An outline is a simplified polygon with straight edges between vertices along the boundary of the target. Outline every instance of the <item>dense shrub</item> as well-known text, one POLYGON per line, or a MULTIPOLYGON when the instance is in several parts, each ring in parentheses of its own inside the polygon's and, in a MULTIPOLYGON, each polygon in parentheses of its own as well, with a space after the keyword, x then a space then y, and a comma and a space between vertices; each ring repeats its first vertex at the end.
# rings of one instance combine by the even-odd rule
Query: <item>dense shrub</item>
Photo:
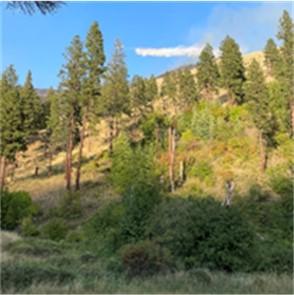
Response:
POLYGON ((80 197, 80 194, 76 192, 68 192, 62 197, 58 207, 57 210, 57 214, 59 217, 66 218, 76 218, 80 217, 82 213, 82 209, 80 197))
POLYGON ((34 205, 30 196, 27 192, 20 191, 16 192, 10 192, 6 191, 1 193, 1 228, 3 229, 12 230, 19 226, 23 218, 30 216, 36 213, 37 207, 34 205))
POLYGON ((216 201, 210 198, 199 198, 193 199, 189 198, 187 199, 171 199, 164 202, 157 208, 151 217, 148 232, 150 237, 161 245, 168 248, 173 256, 177 257, 179 262, 181 260, 186 268, 198 267, 202 266, 217 269, 230 271, 239 270, 246 270, 251 257, 251 253, 253 248, 254 234, 251 228, 238 210, 234 208, 227 208, 223 207, 216 201))
POLYGON ((155 205, 157 205, 160 201, 160 194, 158 178, 155 172, 153 157, 154 157, 152 147, 140 147, 132 148, 126 135, 122 135, 118 140, 115 145, 113 157, 113 163, 111 173, 111 178, 114 185, 122 194, 123 198, 124 214, 121 221, 121 226, 122 238, 127 242, 137 241, 143 237, 147 220, 155 205))
POLYGON ((35 262, 21 261, 12 263, 8 261, 3 263, 1 267, 1 281, 2 291, 6 291, 12 288, 16 290, 20 291, 34 283, 48 282, 62 284, 67 283, 73 280, 74 276, 71 272, 49 265, 47 266, 38 262, 36 264, 35 262))
POLYGON ((38 227, 34 224, 31 216, 28 216, 23 219, 21 223, 21 233, 22 235, 27 237, 32 236, 37 236, 39 233, 38 227))
POLYGON ((57 241, 61 240, 65 238, 68 231, 68 228, 63 219, 57 218, 51 219, 48 223, 43 226, 42 231, 42 236, 49 239, 57 241))
POLYGON ((121 256, 123 268, 130 277, 138 276, 151 275, 163 270, 167 269, 169 261, 169 255, 167 251, 154 243, 150 241, 146 240, 147 241, 141 241, 135 244, 129 244, 124 246, 121 250, 121 256))

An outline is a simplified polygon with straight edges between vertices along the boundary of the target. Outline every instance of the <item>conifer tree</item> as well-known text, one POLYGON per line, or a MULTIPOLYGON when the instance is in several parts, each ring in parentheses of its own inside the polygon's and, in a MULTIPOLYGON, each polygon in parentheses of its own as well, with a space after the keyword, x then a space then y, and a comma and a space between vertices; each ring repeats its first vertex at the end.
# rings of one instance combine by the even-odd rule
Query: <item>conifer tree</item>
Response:
MULTIPOLYGON (((107 70, 105 76, 104 83, 102 91, 103 100, 102 105, 102 111, 103 115, 107 118, 109 126, 110 131, 109 140, 109 153, 112 154, 114 133, 114 128, 117 129, 118 121, 123 113, 129 114, 130 108, 129 96, 128 75, 122 43, 116 39, 114 52, 111 60, 108 65, 107 70)), ((116 135, 118 132, 116 129, 116 135)))
POLYGON ((158 88, 156 80, 154 76, 152 75, 149 79, 145 80, 147 96, 147 101, 152 102, 150 101, 154 101, 157 98, 158 94, 158 88))
POLYGON ((266 47, 265 45, 264 51, 265 63, 268 70, 268 72, 271 76, 275 77, 279 76, 281 70, 282 64, 281 56, 276 44, 273 39, 270 38, 267 42, 266 47))
POLYGON ((243 91, 242 93, 243 84, 245 81, 245 72, 243 64, 242 55, 240 51, 239 46, 233 38, 227 36, 222 43, 220 48, 221 52, 220 70, 221 74, 221 79, 223 86, 227 89, 230 100, 237 103, 242 103, 243 99, 243 91))
POLYGON ((189 69, 184 69, 178 72, 178 91, 179 103, 182 110, 185 109, 189 108, 193 103, 197 101, 198 97, 198 93, 196 83, 194 77, 189 69))
POLYGON ((80 139, 78 157, 77 162, 77 166, 75 187, 76 191, 80 189, 80 184, 81 164, 83 152, 83 148, 85 135, 87 127, 87 124, 89 121, 94 122, 97 117, 97 109, 99 106, 99 99, 101 96, 101 77, 104 71, 104 66, 105 58, 103 44, 103 38, 97 22, 94 22, 90 28, 87 36, 86 43, 86 59, 85 61, 86 73, 84 81, 84 87, 80 99, 81 121, 79 135, 80 139))
POLYGON ((83 81, 85 77, 85 56, 83 50, 83 46, 79 36, 75 36, 72 41, 70 46, 67 50, 65 57, 66 63, 63 67, 60 74, 62 79, 60 86, 62 97, 63 118, 62 116, 63 123, 66 129, 66 160, 65 164, 66 182, 66 186, 67 190, 71 190, 72 168, 72 153, 74 142, 74 133, 77 127, 78 122, 80 122, 80 103, 83 90, 83 81))
POLYGON ((17 75, 14 68, 11 64, 4 72, 1 79, 0 114, 0 131, 1 135, 0 150, 1 161, 0 166, 0 189, 2 190, 5 185, 6 167, 8 162, 15 162, 15 157, 17 152, 25 149, 25 135, 23 131, 22 124, 21 107, 21 103, 19 91, 19 87, 17 84, 17 75))
POLYGON ((218 82, 219 78, 219 72, 218 67, 216 63, 215 57, 213 53, 213 49, 211 45, 210 44, 206 44, 199 57, 199 61, 197 67, 197 75, 196 73, 199 88, 201 92, 202 91, 209 97, 211 97, 212 93, 217 91, 218 82))
POLYGON ((42 126, 42 107, 40 98, 36 92, 33 85, 32 78, 32 74, 30 70, 26 77, 25 83, 21 90, 21 100, 22 120, 22 124, 24 131, 26 134, 26 139, 29 141, 31 135, 35 134, 38 129, 42 126))
POLYGON ((266 86, 265 79, 263 72, 258 62, 254 59, 251 63, 248 69, 247 80, 244 87, 245 89, 245 98, 248 103, 256 126, 259 130, 260 134, 261 158, 262 158, 261 165, 262 172, 267 168, 268 150, 269 148, 274 146, 275 142, 274 137, 276 130, 276 124, 275 119, 272 112, 271 112, 269 99, 268 90, 266 86))
POLYGON ((286 10, 284 10, 283 14, 280 20, 280 27, 278 32, 277 37, 283 42, 281 48, 281 52, 283 63, 283 72, 280 76, 281 83, 284 85, 291 108, 292 137, 294 133, 294 89, 293 85, 294 69, 294 53, 293 55, 294 47, 294 27, 292 18, 286 10))

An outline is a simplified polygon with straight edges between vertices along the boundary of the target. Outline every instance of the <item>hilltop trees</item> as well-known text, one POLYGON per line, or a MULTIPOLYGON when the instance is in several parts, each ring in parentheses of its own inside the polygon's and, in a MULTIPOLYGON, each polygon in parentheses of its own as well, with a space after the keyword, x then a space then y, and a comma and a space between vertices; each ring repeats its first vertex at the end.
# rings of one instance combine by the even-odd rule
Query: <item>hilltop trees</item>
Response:
POLYGON ((104 71, 104 66, 105 58, 103 44, 103 38, 97 22, 94 22, 90 28, 87 36, 86 43, 85 66, 86 71, 85 76, 83 83, 83 88, 79 97, 79 104, 81 115, 80 129, 79 134, 80 140, 78 157, 77 164, 76 180, 75 185, 76 190, 80 190, 80 174, 84 140, 86 129, 86 125, 90 120, 95 121, 97 113, 98 103, 99 105, 99 99, 101 95, 101 77, 104 71))
POLYGON ((222 43, 220 48, 221 52, 220 68, 222 85, 227 89, 230 100, 239 104, 243 102, 243 93, 242 88, 245 81, 245 70, 243 65, 242 56, 240 51, 239 46, 233 38, 227 36, 222 43))
POLYGON ((114 52, 111 60, 107 67, 107 71, 105 74, 104 83, 102 91, 102 114, 108 121, 110 133, 109 136, 109 153, 112 154, 113 147, 114 129, 117 128, 118 121, 122 114, 124 113, 128 114, 130 106, 129 97, 129 89, 127 77, 128 77, 127 69, 124 58, 123 45, 119 40, 116 40, 114 52))
POLYGON ((79 36, 75 36, 72 41, 70 46, 67 50, 65 57, 67 63, 63 67, 60 74, 62 79, 60 86, 63 101, 62 105, 63 109, 63 123, 66 129, 66 161, 65 165, 66 183, 66 188, 71 191, 72 167, 72 153, 74 142, 74 134, 80 119, 80 104, 82 92, 83 81, 85 74, 85 56, 83 50, 83 46, 79 36))
POLYGON ((216 63, 215 57, 213 53, 213 49, 211 45, 210 44, 206 44, 199 57, 199 61, 197 65, 197 73, 196 75, 200 91, 203 91, 209 98, 214 93, 212 92, 217 92, 218 83, 219 77, 219 72, 218 67, 216 63))
POLYGON ((246 100, 250 107, 252 113, 253 119, 256 125, 260 132, 261 155, 262 157, 261 166, 262 172, 267 168, 268 152, 268 148, 269 148, 275 145, 274 137, 276 129, 276 123, 270 108, 270 102, 268 96, 268 90, 266 86, 263 72, 258 62, 254 59, 251 63, 248 69, 247 80, 245 87, 245 94, 246 100))
POLYGON ((274 77, 277 77, 281 71, 282 63, 282 62, 279 50, 276 44, 272 38, 270 38, 267 42, 265 47, 264 50, 265 63, 269 74, 274 77))
POLYGON ((0 187, 1 191, 4 188, 7 162, 14 162, 15 160, 16 153, 21 150, 25 149, 25 135, 22 124, 21 103, 19 88, 17 84, 18 77, 14 68, 11 64, 4 72, 1 79, 0 118, 1 143, 0 148, 1 161, 0 166, 0 187))

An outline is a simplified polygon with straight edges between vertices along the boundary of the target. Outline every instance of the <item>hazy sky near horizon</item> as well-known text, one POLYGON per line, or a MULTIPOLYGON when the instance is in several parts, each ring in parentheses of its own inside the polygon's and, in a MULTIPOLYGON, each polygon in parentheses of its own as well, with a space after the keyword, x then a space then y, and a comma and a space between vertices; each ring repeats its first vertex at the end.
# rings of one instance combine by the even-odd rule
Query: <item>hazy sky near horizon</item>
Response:
POLYGON ((130 78, 136 74, 147 76, 152 74, 157 75, 186 63, 195 63, 200 50, 206 42, 210 42, 214 47, 216 51, 225 36, 229 35, 236 39, 244 53, 263 49, 267 39, 271 37, 275 38, 278 28, 279 18, 285 8, 291 13, 291 2, 124 2, 68 2, 52 15, 44 16, 38 13, 31 16, 19 12, 6 9, 5 3, 1 1, 1 23, 0 28, 2 37, 1 54, 1 71, 11 64, 15 66, 21 84, 28 70, 32 70, 35 87, 40 88, 56 87, 59 81, 58 73, 64 61, 63 54, 74 36, 78 34, 84 40, 90 26, 94 21, 98 22, 103 33, 105 50, 108 62, 113 51, 113 43, 117 37, 123 41, 130 78))

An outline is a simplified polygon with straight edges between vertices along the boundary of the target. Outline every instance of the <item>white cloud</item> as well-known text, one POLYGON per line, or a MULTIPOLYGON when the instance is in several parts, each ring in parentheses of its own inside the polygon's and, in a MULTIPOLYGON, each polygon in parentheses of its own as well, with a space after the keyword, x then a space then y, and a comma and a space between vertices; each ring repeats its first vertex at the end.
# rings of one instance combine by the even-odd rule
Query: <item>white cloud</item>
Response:
POLYGON ((198 57, 203 47, 201 44, 201 46, 197 45, 192 45, 194 46, 179 46, 175 47, 159 48, 136 48, 135 51, 137 55, 147 57, 145 56, 160 57, 178 57, 182 56, 191 57, 198 57))

